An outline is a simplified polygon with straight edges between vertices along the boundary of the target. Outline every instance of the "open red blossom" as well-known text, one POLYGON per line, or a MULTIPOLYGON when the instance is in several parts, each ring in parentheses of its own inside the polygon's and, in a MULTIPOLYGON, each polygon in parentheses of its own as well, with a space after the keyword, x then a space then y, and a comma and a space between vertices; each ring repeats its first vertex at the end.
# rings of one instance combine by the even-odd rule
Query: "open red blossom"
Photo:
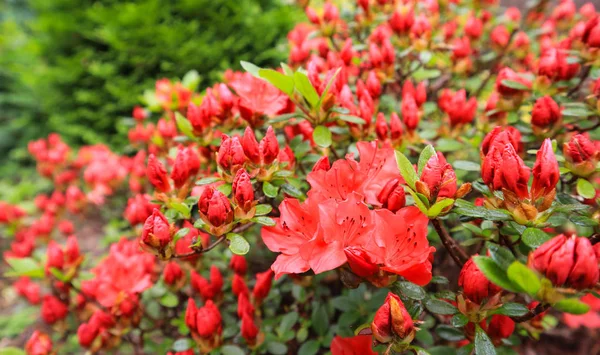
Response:
POLYGON ((309 196, 320 200, 325 198, 346 199, 351 193, 356 192, 364 196, 366 202, 373 205, 380 206, 378 195, 390 180, 396 178, 402 181, 392 148, 378 148, 374 142, 358 142, 357 147, 360 157, 359 163, 351 156, 347 156, 346 159, 335 161, 329 170, 317 170, 308 174, 307 179, 311 186, 309 196))
POLYGON ((262 115, 273 116, 281 113, 288 108, 288 97, 268 82, 254 77, 247 72, 236 80, 229 84, 236 92, 240 98, 239 107, 242 118, 248 122, 253 127, 262 121, 262 115))

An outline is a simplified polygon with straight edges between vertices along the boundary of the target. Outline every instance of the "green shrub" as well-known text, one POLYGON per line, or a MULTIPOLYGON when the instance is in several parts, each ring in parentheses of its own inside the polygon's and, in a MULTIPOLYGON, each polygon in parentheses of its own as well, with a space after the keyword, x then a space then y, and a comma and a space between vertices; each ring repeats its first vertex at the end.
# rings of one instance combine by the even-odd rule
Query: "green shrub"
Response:
POLYGON ((10 158, 13 162, 24 156, 25 142, 51 131, 60 132, 71 144, 105 142, 117 147, 122 144, 123 135, 115 138, 116 123, 120 117, 129 115, 132 106, 139 102, 139 95, 159 77, 180 77, 191 69, 197 70, 202 78, 201 85, 209 84, 218 78, 221 70, 238 67, 240 58, 260 64, 276 64, 287 56, 277 45, 284 39, 299 13, 297 8, 283 4, 278 0, 231 0, 225 1, 203 0, 135 0, 126 2, 117 0, 30 0, 26 3, 0 0, 0 8, 3 12, 0 30, 0 124, 0 156, 6 157, 8 151, 15 147, 22 148, 11 153, 10 158))

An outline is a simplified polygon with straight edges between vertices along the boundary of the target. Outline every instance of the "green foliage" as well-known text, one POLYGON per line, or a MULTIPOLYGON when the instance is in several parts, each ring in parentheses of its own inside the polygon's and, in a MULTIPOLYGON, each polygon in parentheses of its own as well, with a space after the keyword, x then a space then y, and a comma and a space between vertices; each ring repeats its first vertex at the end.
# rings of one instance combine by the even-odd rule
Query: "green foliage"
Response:
POLYGON ((153 86, 156 79, 180 77, 193 68, 200 73, 200 85, 205 86, 216 81, 226 68, 240 69, 239 60, 244 59, 260 65, 273 66, 286 58, 286 51, 278 48, 301 10, 276 0, 249 0, 231 1, 187 0, 174 2, 163 0, 134 0, 125 2, 113 0, 30 0, 26 3, 18 2, 1 4, 0 33, 0 94, 0 155, 6 157, 11 150, 10 160, 24 159, 26 155, 24 148, 28 140, 46 135, 50 131, 60 132, 70 143, 92 143, 107 142, 119 148, 127 137, 122 133, 129 128, 118 122, 124 116, 129 116, 132 107, 140 102, 138 94, 153 86))

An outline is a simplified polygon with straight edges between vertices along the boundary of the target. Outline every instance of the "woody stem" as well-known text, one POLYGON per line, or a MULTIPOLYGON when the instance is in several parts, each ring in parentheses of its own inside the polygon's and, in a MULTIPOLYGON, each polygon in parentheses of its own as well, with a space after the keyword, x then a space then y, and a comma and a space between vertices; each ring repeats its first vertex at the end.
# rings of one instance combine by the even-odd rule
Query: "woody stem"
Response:
POLYGON ((550 306, 549 304, 545 304, 539 303, 535 308, 531 310, 527 313, 522 316, 515 317, 511 317, 511 319, 517 323, 520 323, 528 321, 534 318, 538 315, 546 311, 550 306))
POLYGON ((465 252, 456 242, 449 234, 442 224, 440 220, 436 218, 431 220, 434 227, 441 240, 442 243, 453 259, 457 265, 462 267, 469 258, 465 252))

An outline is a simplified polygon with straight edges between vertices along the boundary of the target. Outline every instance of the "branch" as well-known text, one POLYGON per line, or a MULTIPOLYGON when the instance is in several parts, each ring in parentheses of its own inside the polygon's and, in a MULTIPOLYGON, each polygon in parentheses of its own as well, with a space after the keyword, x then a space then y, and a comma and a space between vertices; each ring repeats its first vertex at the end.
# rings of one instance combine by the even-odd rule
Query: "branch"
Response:
POLYGON ((589 239, 592 245, 594 245, 598 243, 600 243, 600 233, 597 233, 589 237, 589 239))
POLYGON ((591 66, 586 66, 583 70, 580 75, 580 80, 577 85, 570 90, 569 91, 567 95, 569 97, 576 93, 581 87, 586 80, 589 75, 591 71, 591 66))
POLYGON ((434 227, 442 242, 442 243, 449 253, 454 260, 456 264, 462 267, 469 259, 468 255, 465 252, 448 233, 438 218, 431 220, 434 227))
POLYGON ((551 306, 548 304, 544 304, 540 303, 533 309, 529 311, 529 312, 522 316, 515 317, 511 317, 511 319, 517 323, 520 323, 528 321, 532 319, 546 311, 551 306))

